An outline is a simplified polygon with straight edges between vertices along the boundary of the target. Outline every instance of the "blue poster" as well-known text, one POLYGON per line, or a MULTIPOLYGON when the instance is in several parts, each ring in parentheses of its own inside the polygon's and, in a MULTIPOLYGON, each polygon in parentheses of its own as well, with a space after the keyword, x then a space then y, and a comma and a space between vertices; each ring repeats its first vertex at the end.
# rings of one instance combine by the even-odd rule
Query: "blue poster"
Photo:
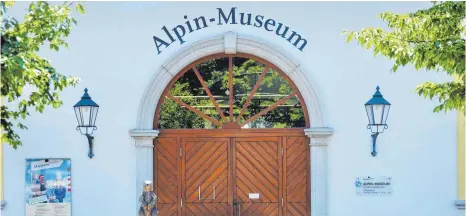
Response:
POLYGON ((26 208, 26 216, 33 216, 40 212, 40 215, 48 216, 61 215, 66 216, 71 215, 71 159, 26 159, 26 194, 25 198, 26 208))

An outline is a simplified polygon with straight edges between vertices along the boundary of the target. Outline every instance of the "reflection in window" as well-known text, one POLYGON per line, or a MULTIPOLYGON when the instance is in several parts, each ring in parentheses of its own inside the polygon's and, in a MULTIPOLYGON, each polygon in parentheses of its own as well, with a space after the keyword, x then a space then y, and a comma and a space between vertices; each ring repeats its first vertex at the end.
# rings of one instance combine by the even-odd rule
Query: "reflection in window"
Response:
POLYGON ((226 124, 237 124, 237 128, 284 128, 305 127, 306 123, 300 100, 297 94, 287 80, 277 71, 272 67, 252 59, 240 57, 224 57, 205 61, 195 65, 181 76, 169 90, 161 107, 158 122, 158 129, 221 128, 226 124))

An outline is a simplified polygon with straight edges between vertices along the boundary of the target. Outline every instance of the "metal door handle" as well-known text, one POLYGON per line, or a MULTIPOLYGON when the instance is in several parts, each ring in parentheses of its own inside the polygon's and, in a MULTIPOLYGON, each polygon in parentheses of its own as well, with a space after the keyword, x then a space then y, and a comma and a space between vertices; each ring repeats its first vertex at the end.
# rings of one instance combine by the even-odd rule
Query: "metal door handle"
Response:
POLYGON ((238 216, 242 215, 241 214, 241 210, 240 206, 241 206, 239 202, 238 204, 238 216))
POLYGON ((215 200, 216 196, 215 184, 214 186, 213 184, 213 200, 215 200))
POLYGON ((198 198, 200 201, 205 200, 215 200, 216 196, 215 184, 214 186, 213 184, 213 197, 212 199, 202 198, 201 195, 201 187, 199 184, 198 189, 198 198))

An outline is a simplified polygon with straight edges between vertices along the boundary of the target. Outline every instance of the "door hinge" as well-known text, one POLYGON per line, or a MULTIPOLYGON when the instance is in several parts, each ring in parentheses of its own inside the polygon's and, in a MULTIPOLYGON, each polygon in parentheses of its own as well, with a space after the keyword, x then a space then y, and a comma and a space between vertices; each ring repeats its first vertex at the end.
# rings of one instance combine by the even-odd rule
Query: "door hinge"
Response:
POLYGON ((181 205, 180 203, 182 209, 183 206, 183 201, 184 200, 180 199, 181 203, 181 205))
POLYGON ((182 148, 179 149, 179 155, 181 159, 182 156, 182 148))
POLYGON ((284 198, 281 198, 281 202, 283 208, 284 205, 284 198))
POLYGON ((284 148, 282 146, 281 151, 281 156, 284 156, 284 148))

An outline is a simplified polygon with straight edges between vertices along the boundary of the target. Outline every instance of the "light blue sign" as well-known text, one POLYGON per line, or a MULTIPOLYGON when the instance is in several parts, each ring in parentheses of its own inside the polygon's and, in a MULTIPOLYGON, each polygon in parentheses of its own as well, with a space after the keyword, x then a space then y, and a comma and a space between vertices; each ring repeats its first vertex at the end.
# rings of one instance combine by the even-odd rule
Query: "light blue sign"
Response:
POLYGON ((26 171, 25 180, 26 192, 25 196, 26 210, 26 216, 33 215, 54 215, 67 216, 71 215, 71 163, 70 159, 26 159, 26 171))
POLYGON ((376 177, 366 176, 364 177, 360 177, 356 178, 355 183, 356 193, 359 195, 389 195, 393 193, 392 186, 391 177, 376 177))

